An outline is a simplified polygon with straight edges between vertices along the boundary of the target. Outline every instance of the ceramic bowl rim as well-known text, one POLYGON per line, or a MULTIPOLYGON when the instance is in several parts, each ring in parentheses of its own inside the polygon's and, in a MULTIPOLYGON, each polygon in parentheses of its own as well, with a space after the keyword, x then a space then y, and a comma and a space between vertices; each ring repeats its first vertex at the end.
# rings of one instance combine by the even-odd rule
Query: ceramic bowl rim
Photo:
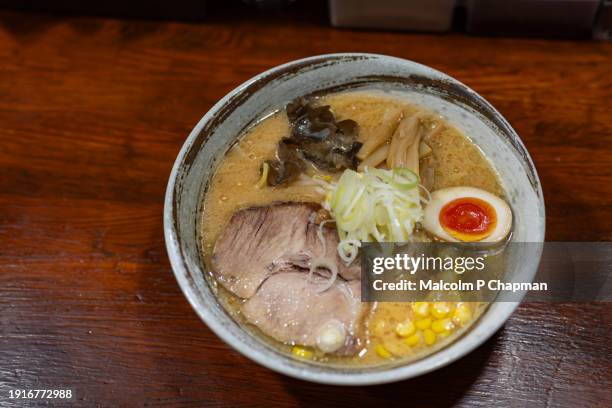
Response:
POLYGON ((471 330, 460 339, 420 361, 373 372, 320 372, 314 364, 311 369, 300 369, 268 358, 233 336, 216 318, 212 313, 199 305, 195 291, 187 280, 188 273, 179 244, 177 228, 173 221, 173 214, 176 209, 174 199, 177 177, 186 155, 200 134, 205 125, 214 118, 225 104, 253 84, 270 75, 293 66, 301 66, 327 58, 363 56, 367 58, 388 59, 428 71, 434 76, 451 82, 472 92, 476 102, 493 112, 504 125, 513 139, 526 154, 525 159, 533 172, 542 218, 542 238, 545 232, 545 213, 544 200, 538 173, 528 152, 518 135, 498 111, 480 95, 459 81, 430 67, 408 60, 380 54, 360 53, 337 53, 318 55, 293 61, 274 67, 255 76, 235 88, 218 101, 200 120, 190 133, 177 156, 170 175, 165 196, 163 220, 166 248, 174 274, 183 293, 196 313, 207 326, 221 339, 248 358, 272 370, 292 377, 317 383, 341 385, 372 385, 398 381, 422 375, 447 365, 470 353, 496 333, 518 306, 520 302, 505 302, 497 312, 497 321, 486 328, 485 332, 478 336, 471 330), (418 365, 425 360, 434 360, 426 366, 418 365), (460 347, 455 347, 460 340, 460 347))

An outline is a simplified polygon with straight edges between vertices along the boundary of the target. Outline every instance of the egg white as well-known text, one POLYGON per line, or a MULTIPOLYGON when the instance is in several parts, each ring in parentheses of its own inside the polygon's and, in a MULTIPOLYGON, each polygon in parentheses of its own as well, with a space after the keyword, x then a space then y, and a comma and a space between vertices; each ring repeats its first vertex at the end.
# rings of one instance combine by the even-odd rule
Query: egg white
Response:
POLYGON ((476 198, 484 201, 491 205, 496 213, 497 222, 495 227, 490 235, 477 242, 500 242, 507 236, 510 231, 512 224, 512 211, 506 202, 493 194, 478 188, 461 186, 440 189, 431 193, 431 199, 425 208, 422 224, 425 229, 442 240, 454 242, 464 242, 452 236, 444 230, 439 221, 439 216, 442 209, 445 205, 454 200, 460 198, 476 198))

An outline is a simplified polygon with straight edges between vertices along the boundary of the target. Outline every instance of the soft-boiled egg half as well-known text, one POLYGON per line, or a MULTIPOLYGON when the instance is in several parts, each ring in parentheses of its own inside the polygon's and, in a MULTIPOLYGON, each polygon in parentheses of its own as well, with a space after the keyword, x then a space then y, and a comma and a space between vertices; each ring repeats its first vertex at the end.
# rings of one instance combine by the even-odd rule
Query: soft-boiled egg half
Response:
POLYGON ((451 187, 438 190, 431 193, 431 199, 424 210, 423 227, 432 234, 445 241, 462 242, 500 242, 509 234, 512 224, 512 211, 506 202, 493 194, 481 189, 472 187, 451 187))

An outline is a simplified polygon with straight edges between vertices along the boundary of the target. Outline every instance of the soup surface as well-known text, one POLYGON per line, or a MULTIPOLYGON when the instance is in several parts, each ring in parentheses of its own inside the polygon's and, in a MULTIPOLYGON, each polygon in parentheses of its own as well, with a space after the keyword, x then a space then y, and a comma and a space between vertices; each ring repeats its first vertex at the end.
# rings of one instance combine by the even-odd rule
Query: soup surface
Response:
MULTIPOLYGON (((245 300, 216 285, 219 298, 234 318, 265 341, 298 357, 321 363, 371 365, 408 362, 436 351, 453 341, 471 326, 486 307, 485 303, 449 302, 382 302, 371 304, 363 319, 364 332, 357 352, 349 356, 340 356, 297 344, 285 344, 268 337, 245 319, 241 310, 245 300)), ((262 187, 260 182, 262 161, 275 159, 279 140, 290 133, 290 121, 283 110, 262 120, 245 134, 227 153, 214 174, 204 198, 201 231, 202 252, 207 265, 211 265, 215 243, 235 212, 242 209, 269 205, 280 202, 321 203, 325 194, 316 184, 306 182, 302 179, 283 185, 262 187)), ((431 151, 419 160, 419 169, 423 183, 427 182, 429 191, 458 186, 475 187, 503 198, 503 190, 494 168, 475 144, 441 116, 428 111, 421 124, 429 130, 423 140, 431 151)), ((317 105, 329 105, 337 120, 351 119, 357 123, 359 141, 364 142, 375 134, 390 110, 399 110, 405 118, 425 110, 399 96, 375 91, 370 92, 360 91, 327 95, 316 101, 317 105)), ((329 173, 310 167, 305 172, 307 176, 319 175, 335 181, 341 173, 329 173)), ((435 240, 434 236, 423 230, 419 223, 414 234, 421 241, 435 240)), ((215 284, 215 277, 211 274, 211 282, 215 284)))

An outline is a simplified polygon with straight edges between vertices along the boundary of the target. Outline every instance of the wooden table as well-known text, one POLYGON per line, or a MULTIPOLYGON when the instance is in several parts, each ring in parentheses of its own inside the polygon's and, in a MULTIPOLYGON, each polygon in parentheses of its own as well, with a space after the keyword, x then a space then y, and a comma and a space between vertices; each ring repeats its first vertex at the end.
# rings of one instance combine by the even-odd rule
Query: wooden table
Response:
POLYGON ((223 95, 252 76, 275 65, 315 54, 346 51, 383 53, 418 61, 450 74, 483 95, 500 110, 523 138, 540 172, 546 200, 548 241, 612 241, 612 43, 468 37, 463 35, 425 35, 329 29, 319 19, 271 18, 257 22, 241 19, 190 24, 40 16, 4 12, 0 14, 0 407, 39 406, 36 402, 8 400, 8 389, 55 388, 68 387, 76 389, 76 406, 307 406, 332 405, 421 406, 612 406, 612 346, 610 304, 524 304, 492 339, 459 362, 420 378, 385 386, 350 388, 317 385, 290 379, 254 364, 221 342, 196 316, 181 293, 166 257, 162 227, 163 197, 171 166, 187 134, 199 119, 223 95))

